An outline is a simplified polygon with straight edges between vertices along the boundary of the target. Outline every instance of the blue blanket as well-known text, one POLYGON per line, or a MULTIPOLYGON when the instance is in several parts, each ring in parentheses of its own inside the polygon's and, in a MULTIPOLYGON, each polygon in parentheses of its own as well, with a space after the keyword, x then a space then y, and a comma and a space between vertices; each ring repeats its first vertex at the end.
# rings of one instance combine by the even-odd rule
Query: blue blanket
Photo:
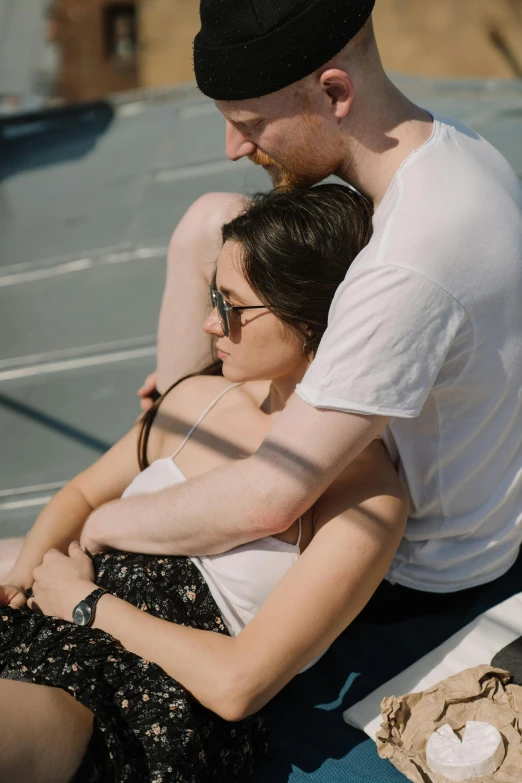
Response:
POLYGON ((343 711, 434 648, 488 609, 522 590, 522 555, 507 574, 490 584, 446 596, 418 592, 384 582, 364 610, 313 669, 296 677, 268 706, 272 729, 270 752, 255 777, 255 783, 391 783, 406 783, 407 779, 388 762, 378 757, 375 744, 364 733, 345 724, 342 715, 343 711))

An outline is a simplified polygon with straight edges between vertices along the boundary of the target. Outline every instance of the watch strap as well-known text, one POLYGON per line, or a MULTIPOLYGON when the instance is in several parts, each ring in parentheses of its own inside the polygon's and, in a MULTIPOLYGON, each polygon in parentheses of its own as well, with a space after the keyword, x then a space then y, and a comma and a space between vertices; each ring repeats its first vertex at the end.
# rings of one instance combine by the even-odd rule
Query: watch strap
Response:
POLYGON ((91 609, 94 609, 98 601, 101 597, 103 595, 108 591, 103 588, 98 588, 95 590, 84 599, 84 602, 88 604, 91 609))

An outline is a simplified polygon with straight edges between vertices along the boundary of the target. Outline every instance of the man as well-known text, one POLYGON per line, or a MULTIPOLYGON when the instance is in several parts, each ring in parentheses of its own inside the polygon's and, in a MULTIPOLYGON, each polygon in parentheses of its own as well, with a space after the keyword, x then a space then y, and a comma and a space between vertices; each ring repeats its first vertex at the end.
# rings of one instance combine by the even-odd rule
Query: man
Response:
MULTIPOLYGON (((82 541, 91 552, 111 547, 133 551, 178 554, 215 553, 288 528, 380 432, 410 491, 411 511, 406 532, 386 578, 392 583, 427 594, 453 593, 493 581, 509 570, 517 558, 522 536, 522 404, 520 390, 522 383, 522 200, 519 183, 504 158, 474 132, 457 123, 436 118, 409 102, 387 78, 381 66, 370 17, 374 0, 257 1, 238 7, 236 2, 201 1, 202 30, 195 39, 195 72, 200 89, 215 100, 227 123, 227 154, 233 161, 245 156, 266 168, 275 184, 308 187, 334 173, 374 200, 374 237, 353 265, 332 306, 329 327, 307 375, 256 455, 158 494, 111 502, 90 517, 82 541)), ((308 548, 307 570, 297 566, 251 624, 252 628, 285 628, 288 668, 272 676, 280 687, 324 646, 327 627, 344 628, 353 617, 348 608, 368 602, 375 586, 354 581, 355 568, 371 573, 380 557, 378 544, 363 553, 339 547, 332 538, 329 550, 308 548), (335 574, 336 589, 330 616, 318 622, 313 613, 314 593, 328 589, 328 574, 335 574), (302 604, 306 629, 295 628, 296 599, 302 604)), ((158 386, 163 391, 174 378, 201 367, 209 348, 197 335, 222 221, 241 206, 239 197, 212 194, 192 206, 173 236, 169 256, 169 272, 159 329, 158 386), (186 339, 189 351, 174 357, 168 353, 166 334, 177 334, 176 348, 186 339)), ((252 661, 252 705, 265 702, 260 662, 252 661)))

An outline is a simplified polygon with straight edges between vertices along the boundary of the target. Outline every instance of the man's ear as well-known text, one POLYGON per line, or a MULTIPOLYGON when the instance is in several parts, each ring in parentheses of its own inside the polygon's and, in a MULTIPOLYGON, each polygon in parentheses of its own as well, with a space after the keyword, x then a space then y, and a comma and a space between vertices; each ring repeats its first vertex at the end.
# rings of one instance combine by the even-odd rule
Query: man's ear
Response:
POLYGON ((323 72, 320 77, 320 85, 328 97, 333 113, 339 121, 346 116, 353 100, 355 90, 353 82, 349 75, 343 70, 336 68, 332 68, 323 72))

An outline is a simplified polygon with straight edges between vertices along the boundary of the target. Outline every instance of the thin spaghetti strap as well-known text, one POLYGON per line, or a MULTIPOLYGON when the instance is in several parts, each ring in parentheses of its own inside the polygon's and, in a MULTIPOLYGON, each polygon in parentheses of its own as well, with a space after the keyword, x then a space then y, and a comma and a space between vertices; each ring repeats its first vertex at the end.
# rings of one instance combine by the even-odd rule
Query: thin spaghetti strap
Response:
POLYGON ((300 515, 299 520, 299 528, 298 539, 296 545, 298 547, 300 546, 302 531, 302 518, 300 515))
POLYGON ((170 455, 169 459, 174 459, 184 446, 205 417, 223 396, 232 389, 243 384, 239 383, 234 383, 226 388, 213 400, 196 421, 174 453, 170 455))

